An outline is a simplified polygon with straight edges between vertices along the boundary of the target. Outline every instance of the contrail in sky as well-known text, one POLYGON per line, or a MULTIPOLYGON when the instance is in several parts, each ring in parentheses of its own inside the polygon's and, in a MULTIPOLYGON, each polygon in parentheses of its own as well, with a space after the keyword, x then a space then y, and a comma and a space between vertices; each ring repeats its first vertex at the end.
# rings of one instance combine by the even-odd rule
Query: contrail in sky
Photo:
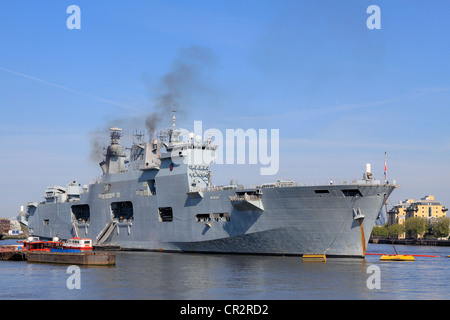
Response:
POLYGON ((0 66, 0 70, 16 75, 22 77, 39 82, 43 84, 61 89, 77 94, 92 98, 102 102, 114 105, 123 108, 136 111, 142 111, 142 110, 126 105, 107 99, 90 94, 79 91, 65 86, 54 83, 32 76, 1 67, 0 66))

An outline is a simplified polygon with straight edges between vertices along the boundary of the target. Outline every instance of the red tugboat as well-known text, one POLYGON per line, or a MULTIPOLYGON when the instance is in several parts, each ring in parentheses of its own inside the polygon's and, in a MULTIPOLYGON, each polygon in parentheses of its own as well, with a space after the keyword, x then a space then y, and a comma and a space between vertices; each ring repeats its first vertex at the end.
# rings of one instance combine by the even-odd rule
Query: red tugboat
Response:
POLYGON ((53 239, 53 241, 41 240, 37 237, 29 237, 24 241, 17 241, 18 245, 10 245, 0 246, 0 260, 16 260, 20 261, 27 260, 27 253, 34 252, 51 252, 55 250, 63 250, 63 243, 58 240, 60 239, 53 239))
POLYGON ((29 252, 50 252, 54 249, 62 249, 64 244, 57 239, 53 239, 53 241, 41 240, 39 238, 35 237, 30 237, 26 239, 28 240, 23 241, 19 241, 17 242, 22 244, 21 250, 29 252))
POLYGON ((36 251, 41 252, 72 252, 93 251, 92 240, 85 238, 81 239, 77 237, 72 238, 65 241, 61 241, 57 238, 55 238, 51 241, 45 240, 41 240, 36 237, 30 237, 25 241, 19 241, 19 243, 22 243, 22 250, 32 252, 36 251))
POLYGON ((94 251, 92 245, 92 240, 90 239, 71 238, 63 242, 56 238, 52 241, 40 240, 37 238, 30 238, 23 242, 23 250, 26 255, 26 259, 28 262, 49 263, 87 265, 110 266, 115 266, 115 255, 104 252, 99 253, 94 251))

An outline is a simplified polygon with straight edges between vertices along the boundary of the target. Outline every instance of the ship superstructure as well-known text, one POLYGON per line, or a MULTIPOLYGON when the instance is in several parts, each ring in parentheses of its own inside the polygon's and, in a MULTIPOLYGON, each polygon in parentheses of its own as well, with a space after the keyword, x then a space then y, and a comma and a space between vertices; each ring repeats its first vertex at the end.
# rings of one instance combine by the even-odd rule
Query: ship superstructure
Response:
POLYGON ((100 164, 103 176, 89 185, 81 185, 73 181, 65 187, 55 186, 48 187, 44 195, 44 202, 28 202, 20 221, 26 221, 30 235, 51 239, 56 236, 63 239, 75 237, 92 238, 95 245, 115 245, 125 249, 131 249, 185 252, 301 255, 313 253, 325 253, 329 256, 344 257, 364 257, 369 237, 380 210, 396 185, 374 179, 369 166, 361 179, 346 183, 315 186, 302 186, 292 181, 282 181, 249 188, 237 185, 213 186, 211 179, 211 165, 218 147, 210 140, 191 135, 183 141, 180 129, 176 129, 174 119, 173 128, 145 143, 139 134, 128 153, 120 143, 122 132, 121 128, 111 128, 109 145, 100 164))

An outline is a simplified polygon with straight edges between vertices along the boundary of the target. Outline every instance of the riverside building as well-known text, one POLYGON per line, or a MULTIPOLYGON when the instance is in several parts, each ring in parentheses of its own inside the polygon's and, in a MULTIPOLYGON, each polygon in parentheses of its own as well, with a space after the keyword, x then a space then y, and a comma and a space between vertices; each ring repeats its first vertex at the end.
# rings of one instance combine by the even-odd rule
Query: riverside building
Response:
MULTIPOLYGON (((446 213, 448 209, 438 201, 437 201, 433 195, 427 195, 419 200, 407 199, 398 203, 391 208, 388 213, 388 225, 399 224, 404 224, 405 220, 412 217, 419 217, 426 218, 432 223, 436 218, 446 217, 446 213)), ((405 233, 399 235, 398 238, 401 239, 405 238, 405 233)))
POLYGON ((406 212, 406 219, 413 217, 418 217, 435 218, 446 217, 446 213, 448 209, 443 206, 440 202, 435 200, 434 196, 428 195, 420 200, 412 203, 411 205, 407 207, 406 212))
POLYGON ((388 213, 388 225, 397 224, 403 224, 405 220, 411 217, 424 217, 430 219, 435 218, 446 217, 446 213, 448 209, 438 201, 437 201, 433 195, 427 195, 420 200, 416 201, 412 199, 408 199, 399 203, 391 208, 388 213))

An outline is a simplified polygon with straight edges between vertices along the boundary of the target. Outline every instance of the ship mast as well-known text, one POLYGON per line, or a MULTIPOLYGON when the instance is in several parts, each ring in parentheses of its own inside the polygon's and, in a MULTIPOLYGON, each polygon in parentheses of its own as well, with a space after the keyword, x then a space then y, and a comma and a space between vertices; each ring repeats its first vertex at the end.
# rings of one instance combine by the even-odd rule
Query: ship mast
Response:
POLYGON ((175 123, 176 117, 175 116, 176 110, 171 111, 173 112, 173 132, 175 129, 175 123))

